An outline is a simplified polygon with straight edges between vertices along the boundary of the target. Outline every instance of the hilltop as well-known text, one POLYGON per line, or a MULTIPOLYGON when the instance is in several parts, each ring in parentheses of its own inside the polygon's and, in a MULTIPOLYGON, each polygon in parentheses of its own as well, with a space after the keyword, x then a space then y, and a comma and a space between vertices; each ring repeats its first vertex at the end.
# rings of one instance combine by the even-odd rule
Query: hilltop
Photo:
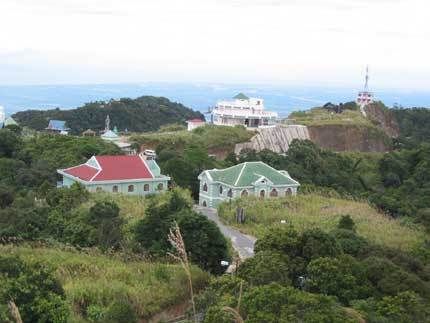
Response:
POLYGON ((64 110, 56 109, 43 111, 39 110, 31 110, 19 112, 12 116, 21 126, 25 126, 37 130, 42 130, 46 128, 50 119, 64 120, 71 131, 72 134, 79 134, 88 129, 92 129, 98 131, 104 129, 106 116, 109 115, 111 120, 111 125, 116 127, 121 131, 128 129, 128 131, 139 132, 156 130, 162 125, 174 123, 183 123, 187 120, 195 118, 204 119, 203 115, 179 103, 175 103, 164 97, 144 96, 135 99, 124 98, 117 100, 112 100, 108 102, 100 101, 88 103, 81 107, 69 110, 64 110))

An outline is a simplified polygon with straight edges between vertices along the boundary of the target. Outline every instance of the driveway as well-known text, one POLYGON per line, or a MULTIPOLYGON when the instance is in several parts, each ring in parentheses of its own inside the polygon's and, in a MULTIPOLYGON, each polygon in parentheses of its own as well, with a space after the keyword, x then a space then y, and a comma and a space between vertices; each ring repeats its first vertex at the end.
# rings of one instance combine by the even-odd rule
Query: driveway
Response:
POLYGON ((209 219, 216 223, 225 237, 231 240, 233 247, 238 253, 241 260, 254 256, 254 245, 257 238, 242 233, 238 230, 225 225, 221 222, 218 216, 216 209, 208 208, 199 206, 195 206, 194 209, 195 211, 204 215, 209 219))

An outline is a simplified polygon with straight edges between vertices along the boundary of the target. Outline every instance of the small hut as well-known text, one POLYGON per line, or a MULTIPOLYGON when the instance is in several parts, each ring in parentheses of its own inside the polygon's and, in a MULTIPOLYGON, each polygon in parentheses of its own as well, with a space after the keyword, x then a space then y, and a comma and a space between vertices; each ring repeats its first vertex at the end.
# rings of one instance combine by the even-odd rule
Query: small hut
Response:
POLYGON ((90 129, 88 129, 82 133, 82 136, 87 137, 92 137, 96 136, 96 132, 90 129))

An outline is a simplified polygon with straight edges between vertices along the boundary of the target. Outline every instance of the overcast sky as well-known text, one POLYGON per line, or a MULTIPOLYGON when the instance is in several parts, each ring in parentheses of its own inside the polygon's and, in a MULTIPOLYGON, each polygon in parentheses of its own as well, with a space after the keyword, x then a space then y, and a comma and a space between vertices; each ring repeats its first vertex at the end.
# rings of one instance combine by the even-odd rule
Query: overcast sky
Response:
POLYGON ((370 64, 372 86, 380 88, 410 88, 425 89, 430 87, 430 2, 426 0, 0 0, 0 84, 141 82, 145 81, 255 83, 314 85, 356 85, 362 83, 365 65, 370 64))

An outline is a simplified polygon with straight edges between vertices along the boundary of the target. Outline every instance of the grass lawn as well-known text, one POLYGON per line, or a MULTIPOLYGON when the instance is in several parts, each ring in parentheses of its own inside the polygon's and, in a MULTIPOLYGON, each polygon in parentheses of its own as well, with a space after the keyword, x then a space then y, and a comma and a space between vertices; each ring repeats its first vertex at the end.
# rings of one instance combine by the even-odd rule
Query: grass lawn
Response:
MULTIPOLYGON (((61 282, 65 291, 67 300, 72 310, 71 322, 86 322, 84 314, 89 306, 106 307, 115 300, 124 299, 131 303, 141 319, 146 319, 168 307, 181 303, 189 298, 187 277, 181 266, 140 261, 128 261, 103 255, 96 250, 81 252, 74 250, 25 245, 21 246, 7 245, 0 245, 0 253, 19 255, 24 261, 38 261, 53 266, 56 270, 57 277, 61 282)), ((194 287, 197 291, 205 287, 210 275, 194 266, 192 272, 194 283, 194 287)))
POLYGON ((329 231, 335 228, 342 214, 350 214, 357 226, 357 233, 376 244, 399 249, 406 251, 410 251, 422 244, 425 238, 425 234, 421 227, 409 227, 402 225, 400 221, 378 212, 366 203, 334 198, 329 198, 314 194, 300 194, 294 197, 261 200, 254 197, 233 200, 231 204, 223 203, 218 208, 220 217, 224 222, 237 228, 243 232, 258 237, 272 226, 286 225, 281 224, 281 220, 285 220, 300 231, 310 228, 320 228, 325 231, 329 231), (237 205, 246 208, 246 224, 236 224, 235 215, 237 205))
POLYGON ((300 111, 291 113, 288 118, 284 120, 287 123, 301 124, 306 126, 325 125, 344 125, 346 124, 367 126, 374 127, 370 120, 364 117, 359 110, 345 110, 341 113, 333 113, 323 108, 316 108, 306 111, 300 111))

